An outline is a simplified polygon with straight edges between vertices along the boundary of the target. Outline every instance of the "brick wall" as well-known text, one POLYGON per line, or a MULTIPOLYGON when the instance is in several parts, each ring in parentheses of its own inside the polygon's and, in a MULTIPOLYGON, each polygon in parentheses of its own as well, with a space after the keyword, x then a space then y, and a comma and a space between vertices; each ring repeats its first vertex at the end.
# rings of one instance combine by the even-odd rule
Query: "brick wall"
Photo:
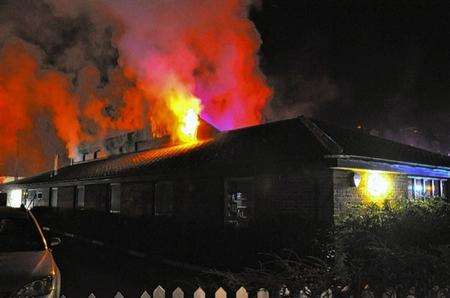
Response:
POLYGON ((58 190, 57 207, 62 208, 69 209, 73 209, 74 205, 75 186, 67 186, 65 187, 59 187, 58 190))
POLYGON ((129 216, 136 216, 151 215, 153 214, 154 192, 154 182, 143 182, 141 183, 121 183, 121 202, 120 209, 122 214, 129 216))
POLYGON ((224 204, 223 179, 221 178, 212 177, 210 178, 186 180, 179 184, 178 189, 177 187, 179 213, 185 218, 191 221, 205 222, 206 221, 216 224, 223 224, 224 204))
MULTIPOLYGON (((333 175, 334 209, 336 215, 346 211, 349 204, 363 202, 369 202, 370 198, 367 194, 365 180, 367 176, 367 172, 363 171, 355 171, 356 172, 360 174, 362 180, 358 187, 352 186, 352 174, 354 171, 346 170, 334 170, 333 175)), ((408 198, 408 180, 407 175, 387 173, 383 173, 389 180, 392 186, 389 191, 386 197, 377 201, 381 201, 385 199, 403 200, 408 198)))
POLYGON ((296 173, 280 175, 260 176, 255 179, 255 184, 257 204, 256 206, 258 216, 271 216, 275 215, 282 216, 286 214, 294 214, 304 218, 312 219, 322 221, 330 221, 332 217, 332 175, 331 171, 325 168, 317 168, 315 169, 304 169, 296 173))
POLYGON ((109 185, 107 184, 96 184, 92 185, 85 185, 85 202, 84 209, 93 209, 101 211, 108 211, 109 205, 109 193, 108 189, 109 185))

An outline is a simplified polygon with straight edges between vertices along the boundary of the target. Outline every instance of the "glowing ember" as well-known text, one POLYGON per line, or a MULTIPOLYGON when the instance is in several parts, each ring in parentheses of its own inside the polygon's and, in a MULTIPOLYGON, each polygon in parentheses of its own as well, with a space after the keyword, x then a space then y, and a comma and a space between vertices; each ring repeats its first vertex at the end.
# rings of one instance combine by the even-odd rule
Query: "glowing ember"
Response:
POLYGON ((197 141, 197 131, 199 124, 199 120, 198 116, 201 110, 200 100, 187 92, 181 89, 172 89, 168 94, 169 107, 176 117, 176 136, 178 141, 185 142, 193 142, 197 141))

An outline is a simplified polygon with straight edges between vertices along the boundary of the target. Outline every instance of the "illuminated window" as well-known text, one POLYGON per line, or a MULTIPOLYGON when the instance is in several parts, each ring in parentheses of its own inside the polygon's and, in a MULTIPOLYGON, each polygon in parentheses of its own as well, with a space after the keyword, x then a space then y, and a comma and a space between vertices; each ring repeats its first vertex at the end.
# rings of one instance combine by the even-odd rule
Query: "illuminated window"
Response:
POLYGON ((448 185, 448 181, 446 180, 441 180, 440 182, 441 196, 443 197, 447 197, 449 193, 448 185))
POLYGON ((10 195, 9 206, 12 207, 18 208, 21 206, 22 202, 22 190, 20 189, 13 189, 12 191, 11 189, 10 195))
POLYGON ((225 222, 230 224, 237 225, 241 225, 247 222, 252 219, 253 215, 253 210, 252 206, 253 200, 253 180, 250 178, 235 178, 233 179, 228 179, 225 186, 226 190, 225 205, 225 222))
POLYGON ((412 189, 413 198, 419 198, 440 197, 444 197, 445 195, 443 184, 444 180, 433 178, 410 177, 408 189, 412 189))
POLYGON ((425 196, 428 197, 432 197, 433 192, 432 191, 433 180, 428 179, 424 179, 424 188, 425 196))
POLYGON ((433 195, 434 197, 438 197, 441 196, 442 191, 441 190, 441 181, 439 180, 432 180, 433 185, 432 189, 433 195))
POLYGON ((155 215, 159 215, 162 216, 167 215, 172 215, 174 207, 174 198, 175 200, 174 187, 173 182, 160 182, 156 183, 155 188, 155 203, 154 205, 155 215))

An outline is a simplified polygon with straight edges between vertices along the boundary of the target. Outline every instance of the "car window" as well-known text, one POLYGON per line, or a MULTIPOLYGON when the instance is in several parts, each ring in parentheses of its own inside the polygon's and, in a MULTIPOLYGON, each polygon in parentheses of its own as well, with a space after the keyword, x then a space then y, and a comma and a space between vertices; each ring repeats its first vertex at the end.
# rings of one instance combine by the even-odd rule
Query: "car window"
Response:
POLYGON ((33 221, 28 217, 21 218, 7 217, 0 217, 0 252, 8 252, 31 251, 40 251, 45 249, 45 246, 42 237, 33 221))

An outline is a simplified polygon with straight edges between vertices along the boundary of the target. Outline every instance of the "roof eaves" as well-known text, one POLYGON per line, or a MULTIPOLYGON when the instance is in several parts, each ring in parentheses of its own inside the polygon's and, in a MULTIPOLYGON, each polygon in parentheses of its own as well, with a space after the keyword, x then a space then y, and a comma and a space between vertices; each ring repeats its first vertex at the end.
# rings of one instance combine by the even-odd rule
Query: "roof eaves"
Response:
POLYGON ((354 155, 338 154, 334 154, 332 155, 326 155, 325 158, 351 159, 364 160, 365 160, 377 162, 382 162, 394 164, 402 164, 411 166, 424 167, 434 169, 441 169, 446 171, 450 171, 450 167, 442 166, 438 166, 434 165, 426 164, 411 162, 395 160, 379 158, 363 156, 354 155))

